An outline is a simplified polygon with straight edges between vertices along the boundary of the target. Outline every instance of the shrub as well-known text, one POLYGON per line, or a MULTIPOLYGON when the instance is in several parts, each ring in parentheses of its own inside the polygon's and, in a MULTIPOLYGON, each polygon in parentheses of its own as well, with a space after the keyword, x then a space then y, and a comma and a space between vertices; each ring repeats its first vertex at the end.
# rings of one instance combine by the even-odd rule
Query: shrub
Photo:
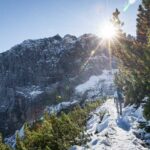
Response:
POLYGON ((23 125, 25 126, 25 137, 21 139, 18 135, 16 138, 17 139, 16 150, 66 150, 73 145, 77 144, 80 145, 86 142, 87 140, 87 135, 85 135, 84 131, 86 123, 88 116, 89 113, 101 104, 101 102, 100 101, 96 101, 94 102, 90 102, 86 103, 84 107, 82 108, 79 106, 76 107, 71 111, 67 114, 63 113, 62 112, 60 116, 57 116, 54 114, 51 115, 45 114, 43 121, 37 121, 31 125, 27 124, 23 125))

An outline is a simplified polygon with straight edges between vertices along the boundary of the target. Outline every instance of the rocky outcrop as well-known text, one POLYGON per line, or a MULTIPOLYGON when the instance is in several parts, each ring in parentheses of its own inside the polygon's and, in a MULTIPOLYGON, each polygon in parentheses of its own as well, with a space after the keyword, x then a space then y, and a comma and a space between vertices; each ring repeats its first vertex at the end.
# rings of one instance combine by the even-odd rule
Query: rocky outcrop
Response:
MULTIPOLYGON (((30 121, 35 119, 41 115, 45 107, 45 106, 58 103, 61 101, 66 101, 70 100, 74 93, 75 86, 86 81, 91 75, 97 75, 101 74, 103 69, 110 69, 110 64, 109 57, 107 49, 103 48, 100 44, 101 39, 94 35, 90 34, 86 34, 78 38, 74 36, 68 35, 64 36, 63 38, 58 35, 53 37, 36 40, 27 40, 18 45, 14 46, 10 50, 0 54, 0 131, 6 136, 12 134, 16 129, 20 128, 25 121, 30 121)), ((113 69, 115 66, 115 61, 112 62, 113 69)))

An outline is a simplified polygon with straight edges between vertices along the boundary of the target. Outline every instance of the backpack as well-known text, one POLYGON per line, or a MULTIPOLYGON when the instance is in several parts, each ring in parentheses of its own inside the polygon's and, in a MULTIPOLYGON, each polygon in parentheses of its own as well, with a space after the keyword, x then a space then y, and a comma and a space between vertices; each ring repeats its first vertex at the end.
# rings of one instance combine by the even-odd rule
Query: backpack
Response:
POLYGON ((118 97, 118 98, 119 101, 123 101, 123 96, 121 92, 122 91, 117 91, 118 97))

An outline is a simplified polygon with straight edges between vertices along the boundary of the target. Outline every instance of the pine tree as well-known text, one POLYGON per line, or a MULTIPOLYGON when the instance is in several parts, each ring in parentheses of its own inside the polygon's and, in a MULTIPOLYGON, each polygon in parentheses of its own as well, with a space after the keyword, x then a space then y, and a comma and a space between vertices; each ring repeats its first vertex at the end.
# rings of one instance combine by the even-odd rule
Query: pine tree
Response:
POLYGON ((0 150, 10 150, 10 148, 5 144, 3 142, 2 136, 0 134, 0 150))
POLYGON ((112 19, 111 18, 111 23, 116 27, 117 37, 118 38, 124 38, 124 36, 122 30, 122 26, 125 24, 119 19, 120 11, 116 8, 115 12, 113 12, 112 19))
POLYGON ((137 40, 142 43, 145 43, 146 41, 146 22, 145 13, 144 9, 142 5, 139 5, 138 13, 137 17, 138 15, 137 22, 137 32, 136 30, 137 34, 137 40))
MULTIPOLYGON (((95 101, 97 102, 92 102, 86 105, 85 104, 85 108, 82 108, 79 106, 67 114, 63 113, 61 113, 58 117, 54 114, 50 115, 46 113, 45 114, 42 120, 39 120, 31 124, 24 124, 24 137, 20 138, 17 133, 16 140, 16 150, 66 150, 72 146, 73 145, 81 145, 86 143, 88 138, 84 131, 87 118, 88 115, 93 109, 98 108, 96 107, 100 105, 100 102, 95 101)), ((0 145, 0 150, 9 150, 7 149, 2 149, 1 146, 1 142, 0 145)))
POLYGON ((24 144, 22 140, 20 138, 18 134, 16 136, 16 149, 19 150, 27 150, 27 149, 24 144))
MULTIPOLYGON (((117 85, 123 89, 124 89, 124 93, 126 97, 126 103, 133 103, 140 104, 142 100, 145 96, 149 97, 150 85, 150 49, 146 46, 146 42, 144 45, 145 40, 142 39, 146 39, 146 41, 150 41, 149 40, 147 35, 148 33, 148 28, 146 28, 147 30, 145 33, 145 27, 143 24, 147 25, 147 21, 145 16, 145 11, 147 7, 143 8, 142 4, 139 8, 140 8, 141 14, 143 13, 144 15, 141 15, 137 14, 140 16, 139 21, 141 21, 141 19, 145 19, 145 23, 144 21, 140 22, 141 27, 137 26, 139 32, 139 28, 140 29, 139 33, 143 33, 139 36, 143 35, 142 36, 141 40, 140 38, 140 43, 134 40, 135 39, 131 40, 128 39, 124 36, 123 38, 117 37, 118 42, 117 43, 113 48, 112 46, 113 52, 113 53, 119 60, 119 73, 116 77, 115 81, 117 85), (117 44, 120 43, 122 44, 117 44)), ((118 18, 119 13, 118 12, 116 17, 113 12, 113 18, 118 18)), ((117 23, 120 24, 120 23, 121 22, 117 23)))
POLYGON ((148 34, 147 35, 148 39, 147 44, 148 48, 150 48, 150 27, 148 30, 148 34))
POLYGON ((137 22, 137 32, 136 30, 137 34, 137 41, 143 43, 141 44, 146 44, 147 42, 147 34, 148 30, 150 27, 150 0, 142 0, 142 5, 139 5, 138 13, 137 17, 138 15, 137 22))

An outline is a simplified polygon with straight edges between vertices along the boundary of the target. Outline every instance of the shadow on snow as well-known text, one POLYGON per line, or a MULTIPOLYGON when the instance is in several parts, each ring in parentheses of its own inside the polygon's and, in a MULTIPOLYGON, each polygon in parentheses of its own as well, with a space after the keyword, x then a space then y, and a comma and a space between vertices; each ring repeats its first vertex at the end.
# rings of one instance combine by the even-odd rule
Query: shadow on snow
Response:
POLYGON ((124 117, 118 116, 116 120, 117 126, 121 128, 126 131, 129 131, 130 129, 130 125, 122 118, 124 117))

